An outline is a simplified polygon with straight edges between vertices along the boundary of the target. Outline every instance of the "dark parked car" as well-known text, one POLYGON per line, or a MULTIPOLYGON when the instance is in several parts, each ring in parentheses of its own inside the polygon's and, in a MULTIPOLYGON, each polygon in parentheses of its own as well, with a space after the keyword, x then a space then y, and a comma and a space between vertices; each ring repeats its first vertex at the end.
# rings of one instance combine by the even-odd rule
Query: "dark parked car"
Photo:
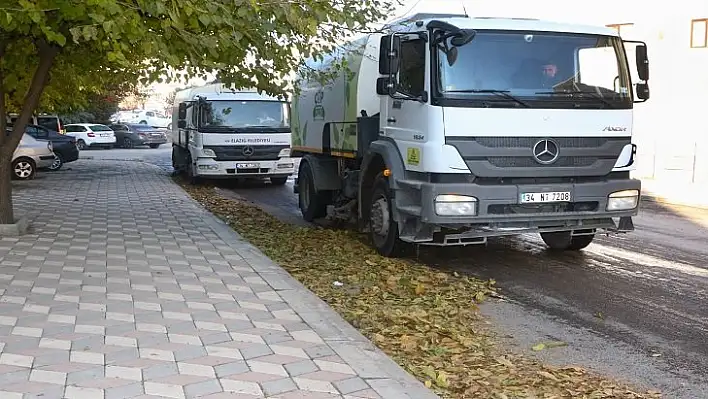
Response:
POLYGON ((123 148, 131 148, 142 145, 147 145, 151 148, 157 148, 162 144, 167 143, 167 138, 164 132, 144 124, 115 124, 110 126, 114 132, 116 137, 116 146, 119 146, 123 148))
POLYGON ((55 156, 54 163, 47 169, 54 171, 59 170, 66 163, 76 161, 79 157, 79 151, 77 147, 77 143, 75 138, 70 136, 64 135, 41 126, 35 125, 27 125, 25 132, 36 139, 49 141, 52 143, 55 156))

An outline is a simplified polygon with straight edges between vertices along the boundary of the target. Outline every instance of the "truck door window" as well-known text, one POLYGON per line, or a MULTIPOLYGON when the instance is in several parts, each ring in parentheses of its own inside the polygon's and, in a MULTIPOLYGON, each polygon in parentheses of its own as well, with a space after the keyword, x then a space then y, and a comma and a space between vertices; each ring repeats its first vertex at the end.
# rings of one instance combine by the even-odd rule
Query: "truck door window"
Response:
POLYGON ((424 91, 425 85, 426 47, 425 42, 421 39, 415 39, 401 42, 401 56, 399 78, 399 92, 413 96, 418 96, 424 91))

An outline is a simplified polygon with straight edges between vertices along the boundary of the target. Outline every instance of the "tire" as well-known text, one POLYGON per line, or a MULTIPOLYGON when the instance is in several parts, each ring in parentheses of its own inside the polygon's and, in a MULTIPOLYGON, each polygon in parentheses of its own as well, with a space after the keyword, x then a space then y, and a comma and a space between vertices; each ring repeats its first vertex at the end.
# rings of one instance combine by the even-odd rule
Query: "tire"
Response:
POLYGON ((32 159, 26 158, 19 158, 11 163, 12 178, 18 180, 30 180, 34 178, 36 174, 36 167, 35 163, 32 159))
POLYGON ((287 177, 271 177, 270 180, 272 185, 279 186, 285 185, 288 179, 287 177))
POLYGON ((586 235, 572 236, 570 231, 563 231, 559 232, 540 233, 542 239, 551 250, 556 251, 578 251, 585 248, 591 244, 595 236, 594 234, 586 235))
POLYGON ((388 181, 380 172, 374 180, 372 195, 369 205, 369 219, 367 222, 369 226, 371 240, 375 248, 380 255, 391 258, 400 257, 405 253, 409 245, 400 240, 398 224, 393 218, 393 198, 388 181))
POLYGON ((81 151, 85 150, 88 148, 84 140, 80 139, 77 142, 77 148, 81 151))
POLYGON ((184 168, 182 167, 178 161, 179 155, 178 151, 176 146, 173 146, 171 160, 172 158, 172 165, 174 172, 175 175, 179 175, 183 173, 184 172, 184 168))
POLYGON ((167 126, 167 130, 170 130, 171 132, 172 128, 172 123, 169 123, 167 126))
POLYGON ((147 124, 147 121, 143 120, 142 120, 138 123, 141 124, 147 124))
POLYGON ((149 148, 154 149, 155 149, 159 148, 160 144, 149 144, 149 148))
POLYGON ((313 174, 308 163, 303 163, 298 179, 298 199, 299 207, 305 221, 311 222, 326 215, 327 199, 329 193, 316 191, 313 174))
POLYGON ((61 169, 63 167, 64 163, 63 157, 58 153, 55 153, 55 157, 54 162, 49 168, 48 166, 48 170, 53 171, 57 171, 61 169))
POLYGON ((194 175, 194 169, 191 154, 187 155, 186 175, 188 184, 193 185, 197 185, 200 183, 200 179, 198 176, 194 175))
POLYGON ((134 143, 132 139, 125 137, 127 138, 124 138, 122 145, 123 148, 127 149, 131 149, 134 147, 134 143))

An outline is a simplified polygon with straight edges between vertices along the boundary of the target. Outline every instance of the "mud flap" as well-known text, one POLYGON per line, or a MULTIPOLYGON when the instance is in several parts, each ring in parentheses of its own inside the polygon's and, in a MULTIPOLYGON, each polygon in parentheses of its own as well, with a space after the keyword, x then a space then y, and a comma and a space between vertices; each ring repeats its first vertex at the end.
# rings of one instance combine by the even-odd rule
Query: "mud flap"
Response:
POLYGON ((617 229, 618 232, 627 232, 634 231, 634 227, 633 222, 631 217, 627 216, 628 217, 620 217, 617 229))

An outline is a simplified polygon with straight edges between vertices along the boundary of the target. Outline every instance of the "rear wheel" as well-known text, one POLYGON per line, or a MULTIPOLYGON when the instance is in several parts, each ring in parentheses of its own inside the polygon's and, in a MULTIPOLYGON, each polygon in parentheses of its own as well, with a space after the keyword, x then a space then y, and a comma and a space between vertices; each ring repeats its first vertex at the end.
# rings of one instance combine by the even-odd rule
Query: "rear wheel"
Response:
POLYGON ((51 171, 57 171, 61 169, 63 167, 64 161, 62 157, 59 153, 55 153, 55 156, 54 161, 51 166, 47 168, 51 171))
POLYGON ((147 121, 143 120, 142 120, 138 123, 141 124, 147 124, 147 121))
POLYGON ((122 145, 122 147, 126 149, 130 149, 134 147, 133 139, 132 141, 131 139, 126 137, 127 138, 124 138, 122 145))
POLYGON ((298 177, 298 193, 299 207, 305 221, 311 222, 326 215, 327 197, 327 193, 317 191, 315 186, 313 174, 309 166, 306 162, 302 167, 298 177))
POLYGON ((393 198, 388 181, 381 172, 374 180, 373 190, 369 210, 369 222, 371 238, 376 249, 380 254, 386 257, 398 257, 404 254, 407 244, 400 240, 398 224, 393 217, 393 198))
POLYGON ((86 150, 87 148, 87 146, 84 140, 80 139, 77 142, 77 148, 80 150, 86 150))
POLYGON ((272 177, 270 178, 271 184, 278 186, 281 186, 286 184, 288 178, 286 177, 272 177))
POLYGON ((149 144, 149 147, 152 149, 156 149, 161 145, 159 144, 149 144))
POLYGON ((12 162, 12 178, 19 180, 30 180, 34 178, 36 173, 36 169, 34 161, 28 158, 20 158, 12 162))
POLYGON ((563 231, 559 232, 540 233, 542 239, 551 250, 558 251, 578 251, 583 249, 590 245, 594 238, 594 234, 574 236, 573 237, 571 231, 563 231))

